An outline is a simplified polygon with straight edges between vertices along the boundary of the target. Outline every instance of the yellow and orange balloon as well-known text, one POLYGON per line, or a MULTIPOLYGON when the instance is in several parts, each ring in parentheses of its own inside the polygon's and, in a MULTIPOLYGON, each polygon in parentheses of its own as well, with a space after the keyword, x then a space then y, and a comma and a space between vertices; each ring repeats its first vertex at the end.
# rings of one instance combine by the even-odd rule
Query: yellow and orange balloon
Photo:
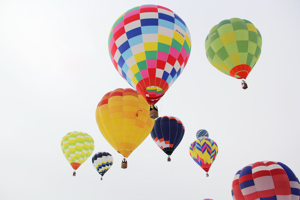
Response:
POLYGON ((154 125, 154 120, 150 118, 150 106, 144 98, 136 91, 132 89, 123 89, 119 88, 104 95, 97 107, 96 112, 96 120, 101 133, 104 137, 114 149, 125 157, 128 158, 131 153, 141 144, 150 133, 154 125))

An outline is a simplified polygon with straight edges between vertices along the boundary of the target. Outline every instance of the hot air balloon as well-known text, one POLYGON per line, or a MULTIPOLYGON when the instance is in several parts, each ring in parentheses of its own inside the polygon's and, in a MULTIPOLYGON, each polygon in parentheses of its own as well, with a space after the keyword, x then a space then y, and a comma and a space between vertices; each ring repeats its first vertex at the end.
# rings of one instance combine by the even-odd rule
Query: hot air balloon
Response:
POLYGON ((209 176, 208 172, 218 153, 218 147, 216 143, 216 142, 209 138, 204 137, 200 137, 200 138, 193 142, 190 146, 190 147, 189 151, 190 155, 193 159, 203 170, 207 172, 206 174, 207 178, 209 176))
POLYGON ((123 78, 147 100, 150 105, 158 102, 182 72, 186 65, 190 54, 191 46, 190 33, 184 21, 179 16, 169 9, 158 5, 145 5, 132 8, 119 17, 113 26, 109 35, 109 51, 111 59, 116 69, 123 78))
POLYGON ((136 91, 130 88, 124 89, 119 88, 104 95, 97 107, 96 112, 96 120, 101 133, 104 137, 116 151, 124 156, 122 163, 122 168, 127 168, 127 162, 126 158, 139 146, 150 133, 152 129, 154 124, 154 120, 150 118, 149 111, 150 107, 146 100, 136 91))
POLYGON ((260 33, 256 27, 248 20, 236 18, 224 20, 219 23, 220 24, 214 26, 210 31, 206 39, 205 43, 206 55, 210 63, 216 68, 220 71, 228 75, 238 79, 243 79, 242 81, 243 89, 247 89, 247 85, 245 80, 255 65, 259 58, 261 53, 262 42, 262 38, 260 33))
POLYGON ((113 158, 111 154, 107 152, 97 152, 92 158, 92 163, 95 168, 97 171, 101 176, 101 180, 103 179, 103 175, 110 169, 113 164, 113 158))
POLYGON ((281 162, 267 161, 262 162, 257 162, 244 167, 236 173, 232 185, 232 193, 233 199, 238 200, 274 199, 291 200, 300 200, 300 185, 298 179, 290 168, 281 162))
POLYGON ((212 200, 214 199, 210 199, 206 198, 208 199, 203 199, 206 200, 212 200))
POLYGON ((76 170, 80 167, 82 163, 86 161, 92 153, 94 149, 94 141, 92 137, 86 133, 74 131, 75 132, 70 132, 66 134, 63 138, 61 142, 61 146, 63 153, 67 159, 70 163, 72 167, 75 171, 73 172, 73 176, 76 176, 76 170))
POLYGON ((152 138, 156 143, 168 156, 168 161, 172 161, 170 157, 173 152, 179 144, 181 141, 184 135, 185 129, 182 123, 178 118, 169 116, 164 116, 156 119, 155 122, 154 126, 151 132, 151 136, 152 138))
POLYGON ((196 134, 196 138, 198 139, 203 137, 208 138, 209 136, 208 132, 204 129, 199 129, 201 130, 198 130, 196 134))

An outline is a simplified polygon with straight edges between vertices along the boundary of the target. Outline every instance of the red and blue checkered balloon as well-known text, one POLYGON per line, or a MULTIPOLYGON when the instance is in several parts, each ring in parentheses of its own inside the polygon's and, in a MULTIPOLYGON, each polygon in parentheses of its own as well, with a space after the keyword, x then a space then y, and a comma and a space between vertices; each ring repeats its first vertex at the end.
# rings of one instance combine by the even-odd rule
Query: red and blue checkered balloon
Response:
POLYGON ((255 200, 259 199, 272 200, 300 200, 300 187, 299 180, 290 168, 281 162, 265 161, 263 162, 257 162, 253 164, 246 166, 237 172, 234 178, 232 185, 232 196, 234 200, 255 200))
POLYGON ((155 104, 163 96, 178 77, 179 77, 186 65, 189 57, 191 48, 190 33, 184 21, 170 9, 156 5, 143 5, 131 9, 120 16, 114 24, 109 35, 109 51, 111 59, 116 69, 123 78, 147 100, 149 104, 155 104))

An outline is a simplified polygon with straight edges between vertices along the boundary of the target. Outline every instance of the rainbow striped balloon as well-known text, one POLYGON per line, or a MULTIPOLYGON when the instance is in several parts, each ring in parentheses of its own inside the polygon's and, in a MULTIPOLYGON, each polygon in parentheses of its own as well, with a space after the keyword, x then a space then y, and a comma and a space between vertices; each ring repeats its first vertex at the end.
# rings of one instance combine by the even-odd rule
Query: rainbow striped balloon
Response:
POLYGON ((169 9, 158 5, 143 5, 131 9, 124 13, 114 24, 109 35, 109 51, 111 59, 115 67, 121 76, 148 101, 149 104, 155 104, 166 92, 183 71, 190 55, 191 46, 190 33, 184 21, 179 16, 169 9))
POLYGON ((234 200, 254 200, 258 199, 279 200, 300 200, 300 185, 298 179, 290 168, 281 162, 265 161, 263 162, 258 162, 249 165, 238 171, 235 176, 232 185, 232 196, 234 200))

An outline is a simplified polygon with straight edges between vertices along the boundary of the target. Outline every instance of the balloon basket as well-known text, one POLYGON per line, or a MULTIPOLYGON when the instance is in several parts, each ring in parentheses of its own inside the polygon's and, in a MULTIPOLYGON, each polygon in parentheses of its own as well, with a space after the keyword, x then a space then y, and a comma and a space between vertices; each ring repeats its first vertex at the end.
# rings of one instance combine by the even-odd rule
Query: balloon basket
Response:
POLYGON ((209 177, 208 171, 206 174, 206 177, 209 177))
POLYGON ((121 168, 126 169, 127 167, 127 160, 124 158, 123 158, 121 166, 121 168))
POLYGON ((169 155, 167 161, 170 162, 171 160, 170 156, 169 155))
POLYGON ((76 171, 74 171, 73 174, 73 176, 76 176, 76 171))
POLYGON ((243 79, 241 85, 242 83, 242 87, 244 90, 248 88, 248 85, 247 84, 243 79))
POLYGON ((158 110, 156 106, 152 105, 150 107, 150 118, 154 119, 158 118, 158 110))

